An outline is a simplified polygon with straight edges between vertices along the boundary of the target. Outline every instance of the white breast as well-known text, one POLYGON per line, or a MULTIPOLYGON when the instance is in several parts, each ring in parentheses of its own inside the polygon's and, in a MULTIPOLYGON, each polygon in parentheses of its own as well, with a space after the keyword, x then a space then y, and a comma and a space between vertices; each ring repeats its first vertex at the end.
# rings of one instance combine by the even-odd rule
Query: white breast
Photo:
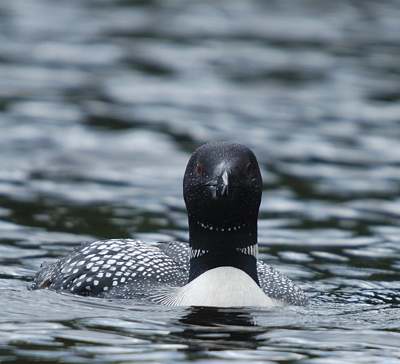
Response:
POLYGON ((201 306, 224 307, 240 307, 247 306, 270 307, 281 305, 281 303, 268 297, 254 281, 250 276, 241 270, 233 267, 224 266, 212 269, 207 271, 186 285, 180 288, 175 292, 173 300, 173 305, 182 306, 201 306))

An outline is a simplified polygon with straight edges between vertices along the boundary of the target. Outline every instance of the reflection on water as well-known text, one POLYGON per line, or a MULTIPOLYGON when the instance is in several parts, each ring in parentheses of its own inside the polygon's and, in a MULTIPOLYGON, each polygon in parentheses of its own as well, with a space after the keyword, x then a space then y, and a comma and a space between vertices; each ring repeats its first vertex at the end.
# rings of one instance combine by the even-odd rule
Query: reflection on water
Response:
POLYGON ((88 0, 75 1, 17 0, 0 2, 0 308, 0 363, 48 362, 95 363, 164 362, 352 362, 398 362, 400 282, 399 218, 400 164, 400 64, 400 5, 394 1, 340 1, 330 4, 323 1, 164 1, 88 0), (262 167, 265 184, 259 225, 260 257, 301 284, 313 299, 309 308, 288 307, 266 311, 254 309, 171 309, 132 302, 93 299, 25 289, 42 260, 52 261, 69 252, 80 243, 100 238, 137 237, 151 241, 176 239, 187 240, 187 224, 181 192, 182 175, 190 151, 207 140, 238 140, 254 149, 262 167))
POLYGON ((258 346, 256 338, 257 334, 264 331, 262 328, 258 327, 251 311, 246 311, 246 309, 222 309, 198 307, 188 308, 189 312, 179 319, 179 323, 183 326, 183 331, 175 334, 177 336, 182 338, 188 344, 185 350, 196 352, 207 350, 252 349, 256 349, 258 346))

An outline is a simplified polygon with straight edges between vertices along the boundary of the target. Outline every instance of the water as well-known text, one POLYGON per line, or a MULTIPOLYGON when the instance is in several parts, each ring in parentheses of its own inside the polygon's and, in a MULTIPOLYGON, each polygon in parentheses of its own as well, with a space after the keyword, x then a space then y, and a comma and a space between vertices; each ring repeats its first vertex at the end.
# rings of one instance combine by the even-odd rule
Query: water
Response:
POLYGON ((0 363, 180 363, 191 361, 201 363, 400 363, 400 145, 400 6, 398 1, 338 1, 332 4, 322 1, 243 1, 16 0, 0 2, 0 363), (290 307, 271 310, 169 308, 27 290, 27 286, 43 260, 52 261, 68 253, 81 242, 102 238, 135 237, 151 240, 187 239, 187 226, 180 184, 189 153, 205 140, 236 140, 251 147, 259 158, 265 182, 260 224, 261 258, 297 281, 313 300, 308 308, 290 307))

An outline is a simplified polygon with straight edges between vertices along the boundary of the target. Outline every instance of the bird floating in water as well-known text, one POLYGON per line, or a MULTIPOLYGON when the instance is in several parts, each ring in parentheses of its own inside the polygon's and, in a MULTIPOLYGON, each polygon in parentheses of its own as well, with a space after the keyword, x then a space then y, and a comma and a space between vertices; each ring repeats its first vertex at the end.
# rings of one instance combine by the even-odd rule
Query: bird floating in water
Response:
POLYGON ((249 306, 269 307, 286 304, 303 305, 308 301, 305 294, 288 278, 258 259, 257 222, 262 193, 262 179, 257 159, 251 150, 243 145, 225 142, 206 143, 194 151, 187 165, 183 182, 183 193, 186 206, 189 226, 189 244, 174 241, 152 245, 135 239, 116 239, 97 241, 83 245, 67 256, 42 268, 35 276, 33 288, 45 288, 81 295, 114 298, 138 298, 157 303, 174 306, 203 306, 226 307, 249 306))

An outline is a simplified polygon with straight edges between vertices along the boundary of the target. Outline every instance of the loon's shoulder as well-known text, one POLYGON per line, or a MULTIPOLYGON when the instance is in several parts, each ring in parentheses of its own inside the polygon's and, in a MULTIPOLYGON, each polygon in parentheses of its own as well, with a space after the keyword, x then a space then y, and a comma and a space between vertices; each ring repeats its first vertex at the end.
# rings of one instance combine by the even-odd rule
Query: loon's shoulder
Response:
POLYGON ((170 241, 168 242, 162 242, 156 243, 156 246, 169 257, 176 262, 176 264, 183 268, 188 268, 189 264, 190 257, 189 252, 190 251, 188 243, 177 241, 170 241))
POLYGON ((266 295, 271 298, 287 304, 299 305, 301 306, 307 304, 308 298, 302 289, 296 285, 293 281, 271 266, 259 260, 257 262, 257 271, 260 285, 266 295))

